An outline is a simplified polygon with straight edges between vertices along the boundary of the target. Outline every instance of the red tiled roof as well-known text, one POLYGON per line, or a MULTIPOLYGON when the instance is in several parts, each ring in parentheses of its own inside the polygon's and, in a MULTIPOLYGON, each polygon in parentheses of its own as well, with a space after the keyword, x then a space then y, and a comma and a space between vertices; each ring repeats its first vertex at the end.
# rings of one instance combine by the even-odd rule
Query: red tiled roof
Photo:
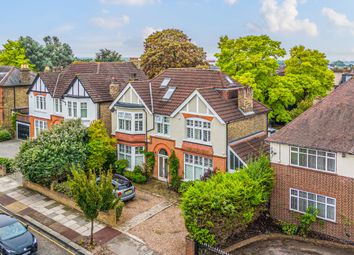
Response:
POLYGON ((269 144, 265 144, 265 140, 267 137, 267 133, 265 132, 261 132, 245 138, 243 138, 230 144, 230 146, 235 153, 245 162, 249 161, 262 155, 263 154, 269 154, 269 144))
POLYGON ((302 147, 312 148, 354 154, 354 80, 350 80, 337 88, 325 98, 321 101, 303 113, 298 117, 266 140, 269 142, 273 142, 287 144, 302 147))
POLYGON ((109 86, 111 83, 113 77, 121 86, 122 89, 133 77, 138 80, 143 80, 147 79, 143 72, 135 67, 135 65, 129 62, 93 62, 91 63, 75 63, 68 66, 60 72, 46 72, 40 73, 39 77, 41 78, 52 96, 57 98, 62 97, 69 87, 74 79, 78 77, 94 102, 106 102, 114 100, 109 93, 109 86))

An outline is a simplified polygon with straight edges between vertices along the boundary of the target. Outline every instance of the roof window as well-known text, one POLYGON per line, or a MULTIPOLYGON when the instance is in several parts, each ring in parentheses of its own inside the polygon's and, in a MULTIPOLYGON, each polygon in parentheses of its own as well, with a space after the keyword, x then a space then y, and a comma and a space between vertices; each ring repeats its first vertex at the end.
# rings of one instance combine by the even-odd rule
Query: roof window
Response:
POLYGON ((176 89, 176 87, 172 87, 168 88, 168 89, 163 97, 164 100, 169 100, 173 94, 176 89))
POLYGON ((228 84, 234 84, 234 82, 229 76, 225 76, 226 80, 230 83, 228 84))
POLYGON ((165 78, 164 79, 161 84, 161 87, 167 87, 167 86, 171 80, 172 79, 167 77, 165 78))

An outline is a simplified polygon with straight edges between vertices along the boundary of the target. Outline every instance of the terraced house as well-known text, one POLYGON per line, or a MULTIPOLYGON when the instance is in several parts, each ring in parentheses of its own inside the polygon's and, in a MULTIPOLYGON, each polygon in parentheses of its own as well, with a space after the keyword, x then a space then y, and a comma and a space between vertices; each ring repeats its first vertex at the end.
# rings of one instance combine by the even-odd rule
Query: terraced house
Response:
POLYGON ((276 183, 271 201, 271 212, 275 218, 285 221, 297 222, 298 213, 305 213, 310 206, 318 209, 318 218, 323 220, 324 224, 315 224, 315 230, 340 239, 354 241, 354 106, 354 80, 351 80, 337 87, 331 94, 301 115, 268 139, 270 143, 271 160, 273 168, 276 172, 276 183))
POLYGON ((107 128, 110 129, 111 123, 111 114, 108 107, 119 93, 122 86, 132 80, 146 79, 145 74, 131 63, 127 62, 117 63, 101 63, 73 63, 61 71, 55 72, 44 72, 37 75, 32 84, 28 92, 29 102, 29 113, 28 122, 30 126, 30 137, 36 137, 43 130, 47 129, 65 119, 71 119, 80 118, 84 125, 88 126, 93 120, 102 119, 105 123, 107 128))
POLYGON ((245 165, 250 157, 259 155, 263 148, 263 142, 267 134, 267 117, 268 109, 260 103, 254 100, 252 90, 236 82, 222 72, 208 69, 184 68, 180 69, 168 69, 151 80, 143 81, 134 81, 127 84, 119 95, 111 105, 112 115, 112 135, 118 139, 117 150, 119 159, 127 159, 131 170, 137 165, 141 165, 144 161, 143 151, 146 150, 155 153, 155 162, 154 177, 166 182, 170 176, 168 166, 168 159, 174 150, 180 162, 179 175, 185 180, 192 180, 199 179, 208 169, 234 172, 236 168, 245 165))

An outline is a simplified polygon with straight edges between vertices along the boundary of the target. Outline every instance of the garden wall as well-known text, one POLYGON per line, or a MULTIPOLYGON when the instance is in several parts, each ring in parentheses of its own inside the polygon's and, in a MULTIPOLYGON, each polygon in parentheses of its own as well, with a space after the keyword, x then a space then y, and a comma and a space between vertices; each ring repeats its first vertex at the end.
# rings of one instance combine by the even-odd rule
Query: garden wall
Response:
MULTIPOLYGON (((79 211, 82 212, 81 210, 72 199, 63 194, 60 193, 49 189, 38 184, 28 181, 23 180, 23 187, 24 187, 37 192, 66 206, 79 211)), ((108 212, 100 212, 97 219, 102 222, 106 224, 111 226, 115 226, 116 224, 116 211, 117 210, 113 209, 108 212)))

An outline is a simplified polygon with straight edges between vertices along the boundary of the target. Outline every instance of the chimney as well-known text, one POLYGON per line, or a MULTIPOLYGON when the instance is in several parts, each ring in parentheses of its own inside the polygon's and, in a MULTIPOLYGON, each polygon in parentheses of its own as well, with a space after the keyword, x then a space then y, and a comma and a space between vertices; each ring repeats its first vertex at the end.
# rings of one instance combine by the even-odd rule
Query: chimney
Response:
POLYGON ((109 88, 109 92, 113 99, 113 100, 118 96, 120 92, 120 88, 119 84, 115 78, 116 77, 112 77, 110 86, 109 88))
POLYGON ((253 90, 249 87, 243 87, 238 90, 238 97, 237 101, 238 107, 245 115, 253 113, 253 90))
POLYGON ((31 82, 31 75, 30 70, 28 66, 28 64, 22 64, 20 70, 20 83, 25 85, 29 85, 31 82))
POLYGON ((222 97, 226 100, 228 100, 232 99, 237 98, 237 90, 233 88, 231 90, 231 88, 229 89, 217 89, 222 97))

